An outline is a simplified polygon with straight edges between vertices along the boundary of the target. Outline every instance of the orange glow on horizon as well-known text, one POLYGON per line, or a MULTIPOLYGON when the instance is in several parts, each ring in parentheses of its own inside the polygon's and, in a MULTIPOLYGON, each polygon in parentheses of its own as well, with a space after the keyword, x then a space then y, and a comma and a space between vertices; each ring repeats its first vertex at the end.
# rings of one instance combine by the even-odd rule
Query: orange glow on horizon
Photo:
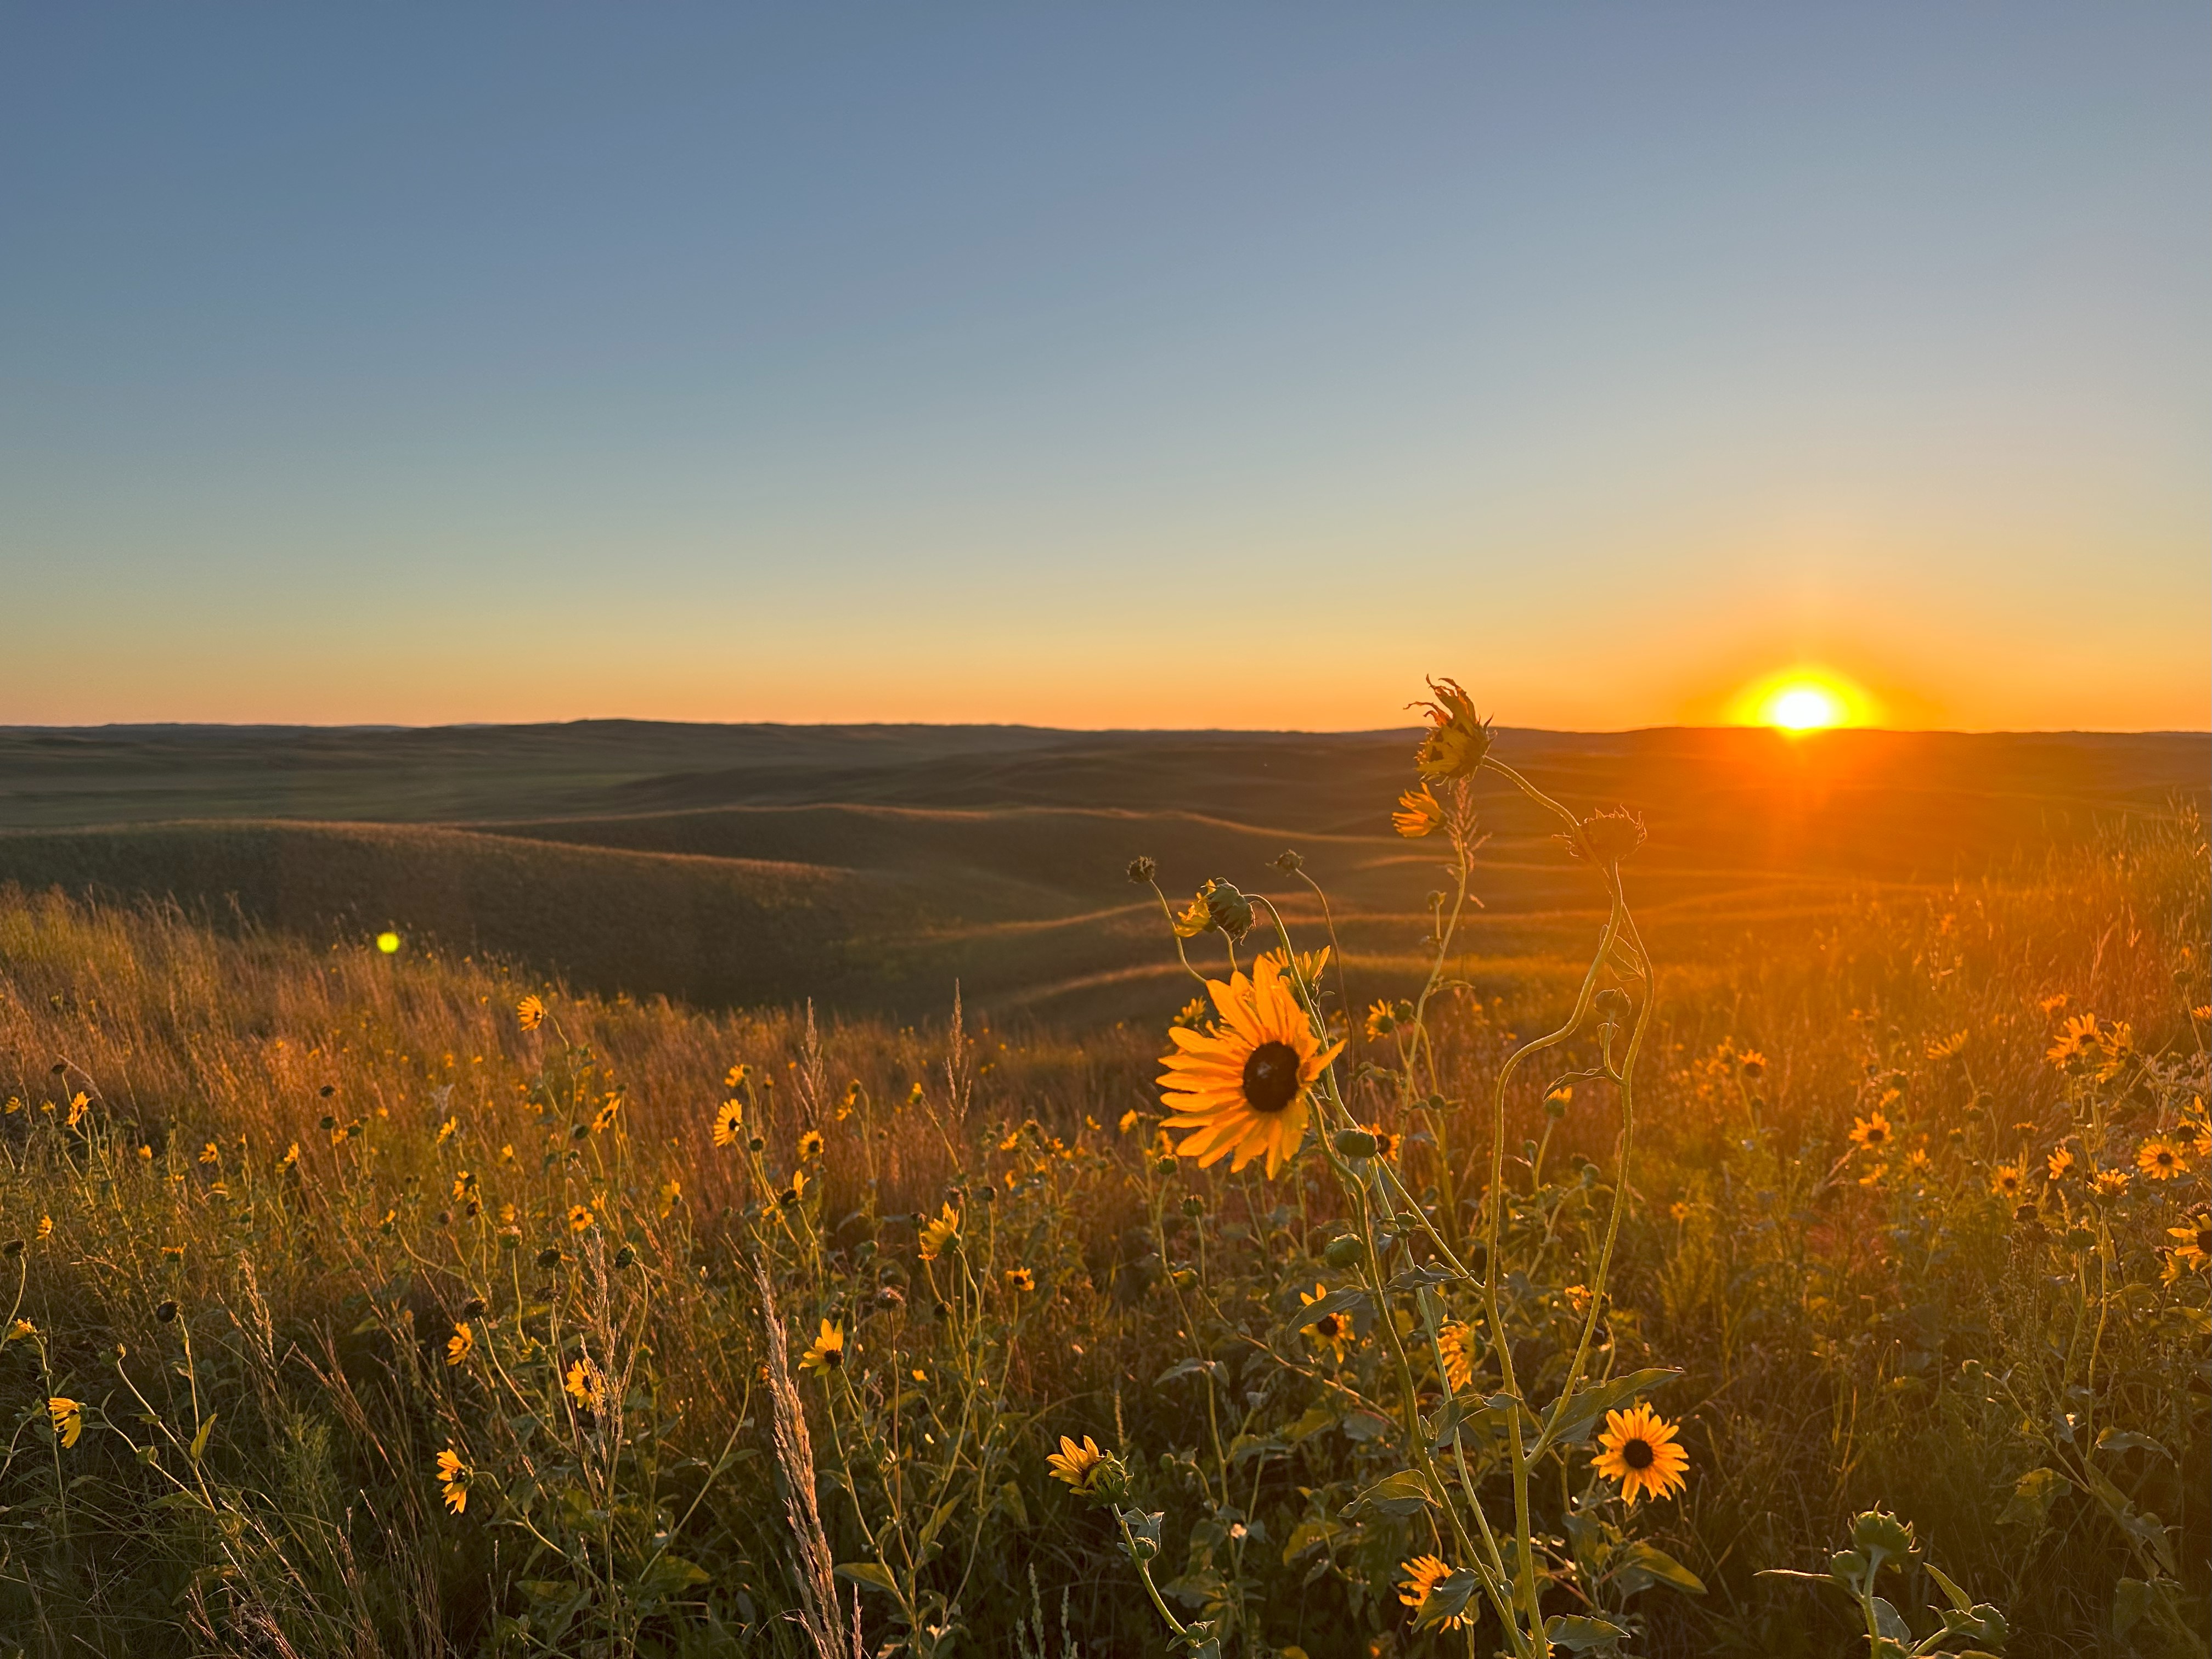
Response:
POLYGON ((1863 688, 1832 671, 1819 666, 1802 665, 1768 677, 1745 689, 1734 702, 1730 718, 1736 724, 1771 726, 1792 736, 1837 727, 1874 724, 1878 711, 1872 697, 1863 688))

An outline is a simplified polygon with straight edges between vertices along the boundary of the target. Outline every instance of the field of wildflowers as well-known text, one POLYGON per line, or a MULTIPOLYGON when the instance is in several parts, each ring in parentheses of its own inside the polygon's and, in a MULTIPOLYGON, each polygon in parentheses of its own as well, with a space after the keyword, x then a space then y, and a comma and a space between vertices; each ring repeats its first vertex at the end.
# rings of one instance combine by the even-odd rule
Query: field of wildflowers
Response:
POLYGON ((1238 879, 1132 863, 1191 980, 1154 1027, 1060 1032, 852 1020, 816 1009, 731 1014, 573 995, 501 967, 359 941, 321 952, 270 934, 219 937, 171 911, 0 896, 0 1652, 183 1654, 946 1655, 2204 1654, 2212 1530, 2208 1457, 2208 870, 2203 824, 2185 806, 2003 878, 1876 890, 1800 941, 1671 964, 1648 956, 1632 907, 1641 825, 1630 813, 1554 803, 1514 770, 1457 685, 1439 683, 1393 820, 1442 870, 1419 980, 1369 978, 1294 851, 1238 879), (1480 994, 1462 945, 1488 790, 1535 800, 1607 908, 1579 983, 1480 994))

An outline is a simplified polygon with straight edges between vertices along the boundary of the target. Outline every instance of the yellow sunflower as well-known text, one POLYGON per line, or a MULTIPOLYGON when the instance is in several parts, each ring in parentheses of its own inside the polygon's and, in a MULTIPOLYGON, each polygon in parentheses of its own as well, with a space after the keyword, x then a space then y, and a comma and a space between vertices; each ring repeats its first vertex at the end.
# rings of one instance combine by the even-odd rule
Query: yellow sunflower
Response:
POLYGON ((1443 823, 1444 809, 1425 782, 1402 793, 1392 817, 1393 827, 1401 836, 1410 839, 1425 837, 1443 823))
POLYGON ((1035 1279, 1032 1271, 1024 1266, 1006 1269, 1003 1277, 1009 1291, 1018 1293, 1034 1291, 1035 1279))
POLYGON ((2046 1057, 2052 1065, 2062 1066, 2083 1055, 2100 1044, 2100 1022, 2094 1014, 2085 1013, 2068 1018, 2063 1024, 2059 1036, 2047 1051, 2046 1057))
POLYGON ((1087 1492, 1107 1458, 1092 1437, 1086 1435, 1079 1445, 1071 1437, 1060 1437, 1058 1451, 1048 1454, 1046 1461, 1053 1478, 1065 1483, 1078 1492, 1087 1492))
POLYGON ((2021 1191, 2024 1177, 2023 1168, 2016 1164, 1997 1166, 1992 1172, 1990 1186, 1992 1193, 2002 1197, 2017 1197, 2021 1191))
POLYGON ((1491 744, 1490 727, 1477 716, 1470 697, 1454 679, 1430 680, 1427 684, 1435 701, 1423 701, 1409 706, 1421 708, 1431 724, 1417 752, 1416 767, 1423 779, 1453 779, 1470 776, 1479 769, 1491 744))
POLYGON ((2200 1212, 2185 1225, 2167 1229, 2169 1236, 2181 1242, 2172 1254, 2195 1271, 2203 1271, 2212 1260, 2212 1217, 2200 1212))
POLYGON ((2046 1156, 2046 1165, 2049 1179, 2055 1182, 2063 1179, 2074 1167, 2075 1160, 2074 1152, 2062 1145, 2046 1156))
POLYGON ((471 1472, 456 1450, 450 1446, 437 1454, 435 1461, 436 1479, 441 1482, 442 1499, 452 1513, 458 1515, 465 1510, 468 1495, 468 1483, 471 1472))
POLYGON ((931 1261, 938 1259, 957 1242, 961 1217, 948 1201, 943 1205, 939 1217, 925 1224, 921 1230, 918 1237, 918 1254, 921 1261, 931 1261))
POLYGON ((1866 1117, 1856 1117, 1849 1137, 1853 1145, 1865 1151, 1876 1152, 1887 1144, 1893 1129, 1890 1121, 1881 1111, 1877 1110, 1866 1117))
POLYGON ((1474 1358, 1478 1340, 1474 1329, 1464 1322, 1454 1321, 1443 1326, 1438 1334, 1437 1342, 1443 1357, 1448 1387, 1455 1394, 1467 1388, 1472 1380, 1474 1358))
POLYGON ((1163 1060, 1163 1103, 1171 1109, 1165 1126, 1194 1130, 1175 1150, 1206 1167, 1231 1153, 1234 1173, 1263 1153, 1270 1179, 1304 1138, 1311 1085, 1344 1046, 1341 1040, 1324 1048, 1276 964, 1263 957, 1249 978, 1238 972, 1229 981, 1208 981, 1207 988, 1223 1024, 1212 1034, 1176 1027, 1169 1033, 1176 1048, 1163 1060))
MULTIPOLYGON (((1301 1328, 1310 1333, 1317 1347, 1331 1352, 1335 1360, 1340 1364, 1347 1349, 1358 1340, 1350 1321, 1343 1313, 1325 1313, 1316 1320, 1301 1328)), ((1316 1282, 1314 1294, 1299 1293, 1302 1306, 1311 1306, 1322 1301, 1328 1294, 1325 1286, 1316 1282)))
MULTIPOLYGON (((1407 1576, 1399 1585, 1401 1604, 1417 1611, 1425 1607, 1436 1585, 1453 1571, 1443 1559, 1432 1555, 1425 1555, 1401 1563, 1401 1570, 1407 1576)), ((1464 1615, 1454 1614, 1437 1621, 1443 1629, 1465 1628, 1469 1621, 1464 1615)))
POLYGON ((822 1156, 825 1144, 823 1136, 817 1130, 810 1129, 801 1133, 797 1145, 798 1156, 803 1159, 810 1159, 822 1156))
POLYGON ((2186 1172, 2190 1166, 2182 1149, 2163 1134, 2143 1140, 2136 1158, 2138 1168, 2152 1181, 2167 1181, 2186 1172))
POLYGON ((2127 1171, 2119 1170, 2099 1171, 2094 1178, 2094 1189, 2096 1196, 2102 1198, 2118 1198, 2125 1195, 2131 1178, 2127 1171))
POLYGON ((741 1100, 731 1098, 724 1101, 717 1110, 713 1121, 711 1134, 713 1142, 717 1146, 726 1147, 738 1144, 743 1137, 744 1107, 741 1100))
POLYGON ((573 1233, 580 1234, 589 1230, 595 1223, 596 1218, 590 1208, 580 1204, 572 1206, 568 1212, 568 1223, 573 1233))
POLYGON ((1632 1508, 1640 1497, 1665 1498, 1686 1484, 1686 1450, 1676 1443, 1678 1426, 1666 1422, 1640 1401, 1626 1412, 1608 1411, 1607 1427, 1599 1436, 1600 1451, 1590 1461, 1601 1477, 1620 1481, 1622 1495, 1632 1508))
POLYGON ((842 1367, 845 1358, 845 1340, 842 1327, 825 1318, 821 1321, 818 1335, 804 1352, 799 1362, 801 1369, 826 1374, 842 1367))
POLYGON ((522 998, 517 1004, 517 1017, 520 1028, 526 1031, 534 1030, 542 1024, 546 1016, 546 1006, 541 999, 533 994, 522 998))
POLYGON ((450 1366, 458 1366, 464 1363, 473 1351, 476 1340, 471 1327, 464 1321, 454 1325, 453 1334, 447 1344, 447 1364, 450 1366))
POLYGON ((563 1387, 580 1407, 597 1412, 604 1402, 604 1390, 599 1370, 585 1360, 580 1359, 572 1363, 565 1374, 563 1387))
POLYGON ((64 1449, 72 1449, 77 1443, 82 1431, 82 1407, 75 1399, 54 1395, 48 1400, 49 1416, 52 1429, 64 1449))

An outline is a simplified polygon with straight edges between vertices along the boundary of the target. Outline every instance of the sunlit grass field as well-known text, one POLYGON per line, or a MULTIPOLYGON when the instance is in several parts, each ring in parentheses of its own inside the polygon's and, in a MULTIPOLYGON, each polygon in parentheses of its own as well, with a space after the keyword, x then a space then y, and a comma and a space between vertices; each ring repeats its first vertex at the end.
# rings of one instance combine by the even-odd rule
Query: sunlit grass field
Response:
POLYGON ((1336 924, 1296 858, 1241 890, 1165 856, 1122 891, 1155 920, 1146 1017, 1080 1030, 942 1012, 902 1024, 820 1006, 744 1014, 573 990, 507 963, 352 933, 337 942, 15 888, 0 896, 0 1293, 13 1304, 0 1356, 0 1652, 167 1654, 2203 1654, 2208 1593, 2208 866, 2203 824, 2186 804, 1946 884, 1863 883, 1785 927, 1636 933, 1640 830, 1571 799, 1561 843, 1526 842, 1587 891, 1587 966, 1503 975, 1457 932, 1492 796, 1541 801, 1444 696, 1399 808, 1403 850, 1439 891, 1428 915, 1336 924))

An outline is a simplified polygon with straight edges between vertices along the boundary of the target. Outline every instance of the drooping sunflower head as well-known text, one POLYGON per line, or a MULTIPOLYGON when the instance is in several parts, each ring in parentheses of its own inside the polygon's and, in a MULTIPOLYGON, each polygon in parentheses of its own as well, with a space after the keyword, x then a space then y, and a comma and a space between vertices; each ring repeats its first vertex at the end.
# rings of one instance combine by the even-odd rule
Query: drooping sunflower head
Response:
POLYGON ((1255 1157, 1263 1157, 1269 1178, 1297 1151, 1305 1134, 1311 1086, 1345 1045, 1340 1041, 1325 1047, 1275 963, 1264 957, 1255 963, 1252 975, 1206 982, 1221 1024, 1211 1033, 1177 1026, 1169 1033, 1176 1048, 1162 1060, 1166 1069, 1159 1079, 1168 1127, 1194 1130, 1175 1148, 1178 1155, 1194 1158, 1203 1168, 1231 1155, 1232 1171, 1239 1171, 1255 1157))
POLYGON ((2212 1218, 2201 1211, 2183 1225, 2168 1229, 2169 1236, 2181 1242, 2172 1254, 2192 1268, 2202 1270, 2212 1258, 2212 1218))
POLYGON ((518 1024, 523 1031, 535 1030, 542 1025, 546 1017, 546 1006, 542 999, 533 994, 521 998, 516 1006, 518 1024))
POLYGON ((957 1241, 961 1217, 950 1203, 943 1204, 939 1216, 926 1223, 921 1229, 918 1238, 918 1255, 923 1261, 934 1261, 957 1241))
POLYGON ((1667 1422, 1639 1401, 1627 1411, 1608 1411, 1607 1426, 1599 1437, 1600 1449, 1590 1462, 1602 1478, 1618 1480, 1624 1498, 1632 1507, 1643 1497, 1664 1498, 1686 1485, 1687 1452, 1677 1442, 1678 1426, 1667 1422))
MULTIPOLYGON (((1399 1598, 1402 1605, 1419 1611, 1425 1607, 1437 1585, 1450 1575, 1452 1570, 1443 1560, 1433 1555, 1422 1555, 1401 1563, 1401 1571, 1405 1576, 1399 1584, 1399 1598)), ((1464 1628, 1469 1621, 1463 1614, 1450 1614, 1435 1622, 1444 1629, 1464 1628)))
POLYGON ((1645 842, 1647 832, 1641 817, 1624 807, 1618 810, 1598 810, 1579 822, 1574 832, 1556 837, 1574 858, 1603 868, 1613 866, 1634 854, 1645 842))
POLYGON ((1408 839, 1425 838, 1443 824, 1445 816, 1444 807, 1425 782, 1402 792, 1391 817, 1393 828, 1400 836, 1408 839))
POLYGON ((1486 756, 1492 739, 1490 728, 1476 714, 1470 697, 1454 679, 1429 680, 1431 700, 1422 700, 1408 706, 1421 708, 1431 725, 1417 750, 1416 767, 1424 780, 1465 778, 1473 775, 1486 756))
POLYGON ((1068 1436, 1060 1437, 1058 1451, 1048 1454, 1046 1460, 1053 1478, 1062 1481, 1078 1492, 1085 1492, 1105 1462, 1105 1455, 1091 1436, 1085 1435, 1079 1444, 1068 1436))
POLYGON ((74 1449, 82 1432, 82 1406, 74 1398, 54 1395, 48 1400, 49 1417, 52 1430, 64 1449, 74 1449))

